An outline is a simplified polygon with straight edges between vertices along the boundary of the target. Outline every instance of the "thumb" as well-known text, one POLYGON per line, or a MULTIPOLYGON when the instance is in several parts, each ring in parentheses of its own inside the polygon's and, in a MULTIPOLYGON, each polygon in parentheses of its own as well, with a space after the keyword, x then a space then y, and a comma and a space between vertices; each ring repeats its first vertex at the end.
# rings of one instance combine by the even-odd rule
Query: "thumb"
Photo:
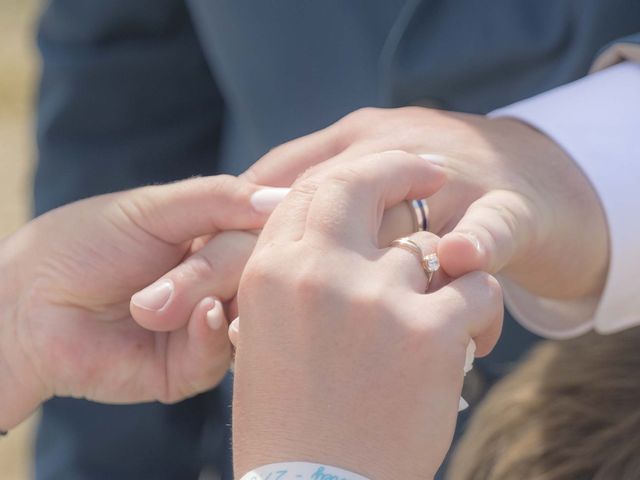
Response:
POLYGON ((229 175, 195 178, 166 185, 144 187, 124 193, 118 200, 118 205, 129 218, 143 230, 168 243, 178 244, 204 235, 216 233, 220 230, 245 230, 261 228, 267 220, 269 212, 258 209, 252 204, 251 198, 261 187, 229 175))
POLYGON ((247 232, 225 232, 216 236, 196 253, 177 266, 151 285, 131 296, 130 311, 135 321, 144 328, 154 331, 172 331, 184 327, 197 303, 205 297, 213 295, 224 302, 234 298, 242 272, 256 242, 256 236, 247 232))
POLYGON ((514 264, 519 258, 529 253, 531 245, 535 244, 535 236, 540 234, 533 210, 524 197, 512 191, 497 190, 486 194, 471 204, 464 215, 452 231, 443 236, 439 243, 437 251, 443 270, 450 276, 455 278, 470 272, 478 270, 496 274, 514 264))

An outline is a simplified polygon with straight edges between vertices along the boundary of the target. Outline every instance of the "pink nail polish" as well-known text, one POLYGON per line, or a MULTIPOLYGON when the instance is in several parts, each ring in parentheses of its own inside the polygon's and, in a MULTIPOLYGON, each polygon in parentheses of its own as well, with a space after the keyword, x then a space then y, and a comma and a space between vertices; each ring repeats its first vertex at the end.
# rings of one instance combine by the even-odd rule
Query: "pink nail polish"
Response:
POLYGON ((159 311, 167 305, 174 291, 174 286, 172 281, 168 279, 163 279, 149 286, 132 296, 131 302, 135 305, 143 309, 151 311, 159 311))
POLYGON ((223 324, 223 316, 221 310, 221 304, 216 300, 210 310, 206 314, 206 318, 208 326, 213 330, 217 330, 221 328, 223 324))
POLYGON ((230 325, 230 329, 237 333, 239 333, 239 324, 240 320, 238 316, 234 321, 232 321, 230 325))
POLYGON ((286 196, 289 192, 291 188, 263 188, 252 195, 250 200, 252 205, 256 211, 264 213, 271 213, 286 196))

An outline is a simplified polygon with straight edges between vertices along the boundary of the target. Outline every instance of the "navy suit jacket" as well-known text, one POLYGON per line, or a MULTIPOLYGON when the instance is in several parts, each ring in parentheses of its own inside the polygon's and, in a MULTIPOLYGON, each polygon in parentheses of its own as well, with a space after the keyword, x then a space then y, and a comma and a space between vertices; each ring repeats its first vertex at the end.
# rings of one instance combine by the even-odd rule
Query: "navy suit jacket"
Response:
MULTIPOLYGON (((454 0, 285 0, 267 1, 225 0, 49 0, 43 12, 37 35, 43 61, 37 124, 39 160, 35 178, 35 209, 37 214, 82 197, 200 174, 239 173, 272 147, 325 126, 356 109, 367 106, 392 107, 414 104, 480 114, 585 76, 598 51, 624 36, 638 43, 640 27, 640 0, 454 0)), ((177 406, 101 407, 71 400, 55 400, 46 406, 38 444, 38 479, 120 478, 195 478, 203 460, 196 446, 206 434, 202 427, 213 400, 224 413, 226 401, 204 396, 177 406)), ((533 337, 509 322, 495 355, 479 365, 490 379, 499 375, 533 337)))
POLYGON ((474 0, 349 0, 255 2, 246 0, 134 0, 51 0, 43 12, 37 41, 44 61, 38 108, 39 164, 36 177, 36 213, 81 197, 147 183, 216 172, 239 173, 275 145, 325 126, 353 110, 366 106, 390 107, 417 104, 480 114, 584 76, 599 50, 611 42, 640 31, 640 0, 496 0, 488 4, 474 0))

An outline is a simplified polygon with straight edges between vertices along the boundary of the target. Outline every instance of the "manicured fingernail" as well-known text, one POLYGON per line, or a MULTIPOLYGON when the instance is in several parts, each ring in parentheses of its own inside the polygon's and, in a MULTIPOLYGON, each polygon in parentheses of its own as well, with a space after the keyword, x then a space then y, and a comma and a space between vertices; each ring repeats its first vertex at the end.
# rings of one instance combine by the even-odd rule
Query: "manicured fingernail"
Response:
POLYGON ((222 307, 219 301, 215 300, 213 305, 206 314, 206 318, 208 326, 213 330, 217 330, 221 328, 223 324, 223 320, 222 307))
POLYGON ((447 162, 447 161, 446 157, 442 155, 436 154, 426 153, 428 154, 419 154, 420 157, 436 165, 441 166, 445 166, 447 162))
POLYGON ((236 333, 239 333, 239 322, 240 320, 238 316, 236 319, 234 319, 230 325, 229 329, 236 333))
POLYGON ((131 300, 134 305, 149 311, 157 311, 162 309, 169 301, 174 291, 174 286, 172 281, 168 279, 163 279, 147 287, 141 291, 133 295, 131 300))
POLYGON ((473 339, 471 339, 467 347, 466 351, 466 355, 464 369, 465 374, 472 370, 475 357, 476 345, 473 339))
POLYGON ((264 213, 271 213, 286 196, 289 192, 291 188, 264 188, 252 194, 250 201, 256 211, 264 213))

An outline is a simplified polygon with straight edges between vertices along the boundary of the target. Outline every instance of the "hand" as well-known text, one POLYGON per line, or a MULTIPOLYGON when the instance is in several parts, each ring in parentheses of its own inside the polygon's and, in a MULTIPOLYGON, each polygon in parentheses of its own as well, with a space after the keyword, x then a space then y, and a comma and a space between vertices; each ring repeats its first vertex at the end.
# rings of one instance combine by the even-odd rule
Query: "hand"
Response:
MULTIPOLYGON (((378 231, 384 210, 406 199, 431 195, 444 181, 443 173, 419 157, 398 151, 366 156, 299 181, 270 218, 245 269, 238 294, 241 324, 236 353, 233 418, 234 460, 237 477, 261 465, 285 461, 301 460, 332 464, 373 478, 426 478, 435 473, 448 448, 456 421, 467 345, 475 337, 479 355, 487 354, 497 339, 501 325, 502 301, 498 284, 491 276, 478 272, 465 275, 434 292, 425 294, 427 279, 415 256, 399 248, 381 249, 378 245, 378 231)), ((435 248, 436 236, 424 232, 413 236, 425 253, 435 248)))
POLYGON ((248 199, 258 188, 231 176, 190 180, 165 186, 156 186, 92 198, 55 210, 33 221, 2 243, 2 305, 15 305, 0 321, 0 428, 12 428, 43 400, 53 395, 78 397, 105 402, 177 401, 215 386, 227 370, 230 352, 222 303, 235 296, 240 274, 256 240, 252 234, 240 232, 216 234, 224 229, 245 229, 261 227, 267 217, 253 209, 248 199), (131 310, 141 322, 150 324, 164 332, 150 332, 136 323, 130 314, 130 296, 162 275, 163 280, 135 296, 131 310), (215 235, 206 246, 192 255, 198 236, 215 235), (172 317, 190 319, 186 324, 174 325, 172 317))
MULTIPOLYGON (((324 162, 328 165, 348 161, 363 154, 392 149, 399 149, 443 159, 448 178, 446 185, 429 199, 430 230, 443 237, 438 248, 442 268, 453 277, 478 269, 491 273, 502 273, 533 294, 562 299, 579 299, 599 296, 603 288, 609 261, 607 228, 604 214, 596 193, 575 163, 548 137, 516 120, 497 119, 411 107, 389 110, 367 109, 353 113, 326 129, 276 148, 253 166, 245 175, 250 180, 274 186, 286 186, 309 167, 324 162)), ((397 237, 407 233, 410 225, 395 225, 388 237, 397 237)))

